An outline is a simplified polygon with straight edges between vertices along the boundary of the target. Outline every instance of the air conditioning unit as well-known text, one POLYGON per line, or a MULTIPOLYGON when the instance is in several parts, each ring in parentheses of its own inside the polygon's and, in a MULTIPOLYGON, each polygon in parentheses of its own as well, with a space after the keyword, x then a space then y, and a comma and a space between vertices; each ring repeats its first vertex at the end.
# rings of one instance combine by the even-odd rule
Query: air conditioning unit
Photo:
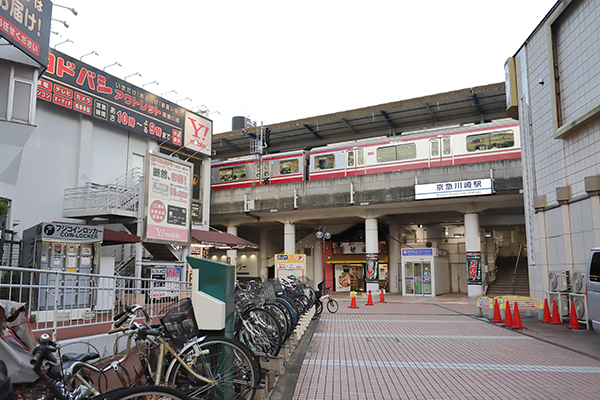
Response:
POLYGON ((585 293, 586 289, 585 272, 578 271, 574 271, 572 277, 572 286, 573 292, 578 293, 585 293))
POLYGON ((571 293, 570 296, 570 300, 573 304, 577 319, 579 323, 583 323, 589 328, 588 314, 586 296, 585 292, 583 294, 571 293))
POLYGON ((559 273, 558 271, 550 271, 549 274, 548 278, 549 284, 549 291, 554 292, 558 291, 559 273))
POLYGON ((559 314, 561 318, 565 318, 569 317, 570 308, 569 301, 569 293, 550 293, 549 297, 550 307, 553 307, 552 302, 556 301, 559 314))
POLYGON ((560 271, 557 291, 570 291, 571 287, 570 272, 568 271, 560 271))

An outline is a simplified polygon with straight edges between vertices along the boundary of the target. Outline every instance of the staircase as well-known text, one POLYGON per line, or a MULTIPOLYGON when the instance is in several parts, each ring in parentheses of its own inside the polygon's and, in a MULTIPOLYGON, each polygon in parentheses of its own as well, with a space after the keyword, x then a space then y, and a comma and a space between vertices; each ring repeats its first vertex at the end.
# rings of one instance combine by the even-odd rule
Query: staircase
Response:
POLYGON ((498 256, 496 259, 496 280, 490 284, 486 293, 487 296, 514 295, 530 297, 529 283, 528 264, 526 257, 518 257, 514 256, 502 257, 498 256), (518 262, 515 273, 515 266, 518 262))

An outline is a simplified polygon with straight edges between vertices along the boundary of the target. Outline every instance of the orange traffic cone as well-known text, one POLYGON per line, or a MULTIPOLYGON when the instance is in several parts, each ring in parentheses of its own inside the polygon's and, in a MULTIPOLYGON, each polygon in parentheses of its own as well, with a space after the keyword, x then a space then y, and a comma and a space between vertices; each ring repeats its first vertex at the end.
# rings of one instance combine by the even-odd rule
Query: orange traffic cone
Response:
POLYGON ((511 328, 520 330, 521 329, 525 329, 522 324, 521 322, 520 315, 518 308, 518 304, 519 303, 515 302, 514 309, 514 314, 513 323, 511 328))
POLYGON ((505 304, 505 321, 503 325, 501 326, 506 327, 511 327, 513 323, 512 322, 512 318, 509 301, 506 301, 505 304))
POLYGON ((371 291, 370 289, 368 295, 368 300, 366 304, 364 305, 369 306, 370 306, 374 305, 372 300, 372 296, 371 291))
POLYGON ((550 312, 547 299, 546 297, 544 304, 543 320, 541 322, 547 323, 551 322, 550 312))
POLYGON ((562 321, 560 316, 559 313, 557 305, 555 298, 553 301, 553 305, 552 314, 551 324, 562 324, 562 321))
POLYGON ((380 296, 379 303, 386 303, 384 295, 384 291, 386 290, 382 289, 380 291, 380 296))
POLYGON ((351 304, 348 308, 354 309, 359 308, 356 303, 356 296, 352 296, 351 303, 351 304))
POLYGON ((498 299, 496 297, 494 304, 494 314, 492 322, 495 323, 499 323, 503 322, 501 318, 500 310, 499 307, 498 303, 498 299))
POLYGON ((568 327, 566 328, 571 329, 581 329, 579 323, 576 313, 574 302, 571 302, 570 319, 570 323, 568 327))

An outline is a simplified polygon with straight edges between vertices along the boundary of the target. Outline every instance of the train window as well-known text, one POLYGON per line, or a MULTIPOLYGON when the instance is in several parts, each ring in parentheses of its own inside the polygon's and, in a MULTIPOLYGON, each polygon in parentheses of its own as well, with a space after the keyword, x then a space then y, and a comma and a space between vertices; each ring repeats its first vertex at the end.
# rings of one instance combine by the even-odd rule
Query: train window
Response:
POLYGON ((514 132, 510 130, 508 131, 480 134, 467 136, 467 151, 471 152, 491 149, 495 149, 514 146, 514 132))
POLYGON ((358 149, 360 150, 356 150, 356 154, 357 164, 359 166, 363 166, 364 164, 364 149, 358 149))
POLYGON ((289 160, 283 160, 279 162, 279 171, 280 175, 290 174, 299 172, 299 160, 295 159, 291 159, 289 160))
POLYGON ((409 143, 395 146, 382 147, 377 149, 377 161, 380 162, 399 161, 411 159, 416 158, 416 143, 409 143))
POLYGON ((450 139, 451 138, 445 137, 442 139, 443 143, 443 154, 445 155, 449 155, 451 154, 451 150, 450 139))
POLYGON ((396 159, 396 147, 394 146, 389 146, 387 147, 378 148, 377 151, 377 162, 386 162, 395 161, 396 159))
POLYGON ((328 154, 326 155, 319 155, 314 157, 314 169, 317 170, 331 169, 335 167, 335 155, 333 154, 328 154))
POLYGON ((430 148, 431 156, 434 157, 438 157, 439 155, 439 141, 436 139, 430 141, 430 148))
POLYGON ((227 168, 223 168, 219 170, 219 181, 223 182, 226 181, 234 181, 244 179, 246 178, 246 171, 245 166, 238 166, 240 167, 227 168))

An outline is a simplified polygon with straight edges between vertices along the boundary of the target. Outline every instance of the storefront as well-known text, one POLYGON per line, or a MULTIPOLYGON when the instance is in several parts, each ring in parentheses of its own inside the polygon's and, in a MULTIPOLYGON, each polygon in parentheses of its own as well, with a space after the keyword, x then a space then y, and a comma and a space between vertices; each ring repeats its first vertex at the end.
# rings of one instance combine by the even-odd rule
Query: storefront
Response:
MULTIPOLYGON (((335 291, 366 291, 366 254, 357 253, 359 254, 335 254, 330 257, 327 262, 333 265, 335 282, 335 291)), ((379 288, 389 291, 388 272, 388 265, 389 259, 387 254, 378 254, 379 276, 379 288)))

